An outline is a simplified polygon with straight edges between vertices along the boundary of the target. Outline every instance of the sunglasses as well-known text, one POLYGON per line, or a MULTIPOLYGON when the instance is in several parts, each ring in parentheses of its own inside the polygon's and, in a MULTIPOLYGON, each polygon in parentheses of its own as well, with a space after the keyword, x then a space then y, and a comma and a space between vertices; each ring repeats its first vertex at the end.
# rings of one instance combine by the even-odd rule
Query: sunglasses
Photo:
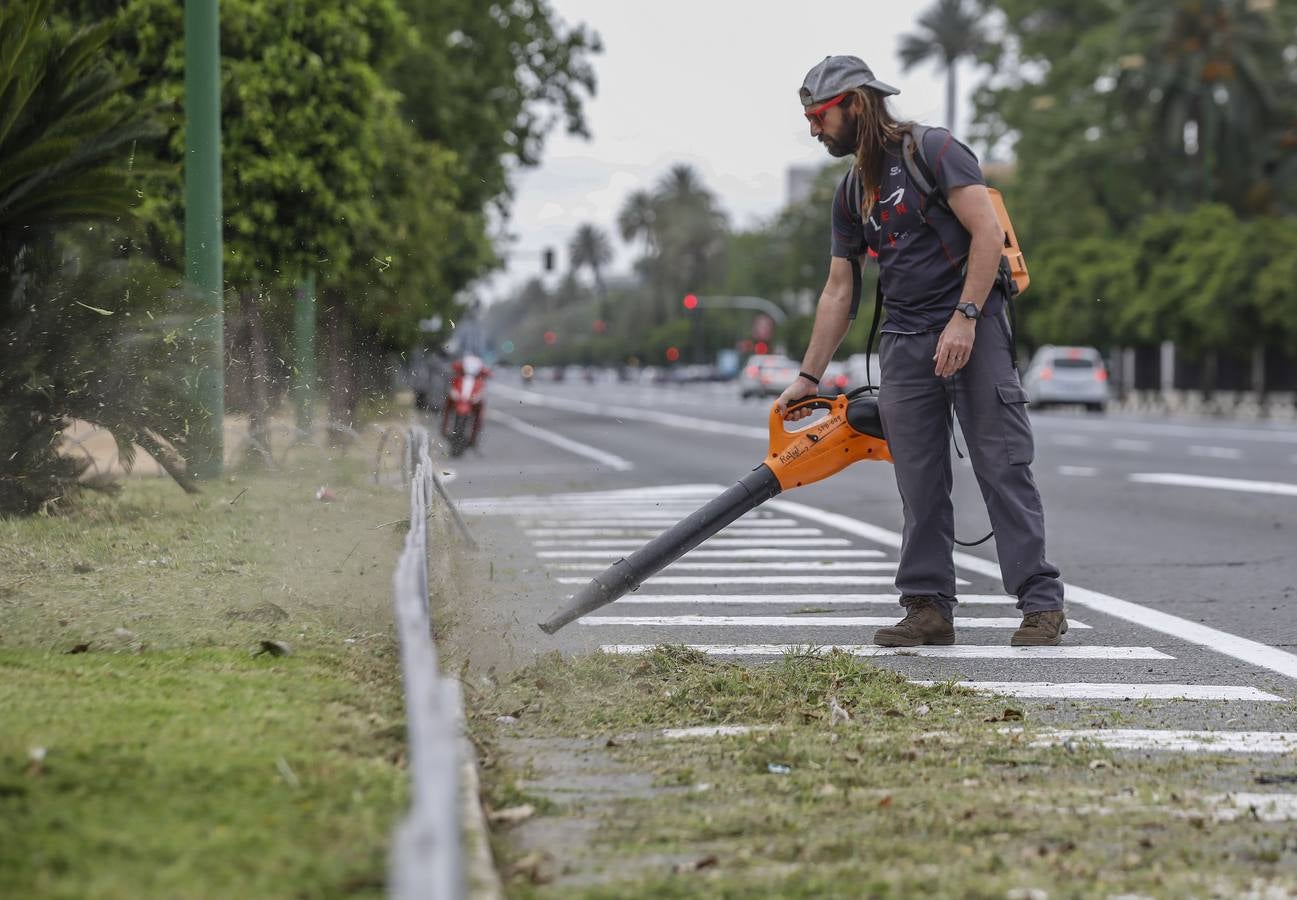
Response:
POLYGON ((826 101, 822 104, 812 109, 805 110, 804 114, 807 120, 823 127, 824 123, 823 114, 829 109, 841 103, 848 95, 843 93, 826 101))

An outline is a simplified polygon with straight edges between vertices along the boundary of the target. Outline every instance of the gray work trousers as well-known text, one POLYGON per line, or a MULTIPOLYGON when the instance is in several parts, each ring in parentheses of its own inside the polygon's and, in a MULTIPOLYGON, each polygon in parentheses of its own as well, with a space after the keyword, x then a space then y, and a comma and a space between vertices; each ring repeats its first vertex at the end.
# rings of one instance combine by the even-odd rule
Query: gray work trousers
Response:
POLYGON ((994 533, 1004 587, 1024 613, 1063 609, 1063 587, 1058 569, 1046 560, 1043 505, 1030 468, 1035 448, 1026 408, 1027 398, 1013 364, 1009 327, 1003 315, 979 321, 969 362, 948 380, 936 376, 934 356, 940 332, 917 334, 882 333, 880 344, 881 378, 879 401, 882 424, 891 451, 904 513, 903 540, 895 584, 904 606, 909 596, 935 597, 943 614, 951 619, 956 602, 951 450, 953 404, 994 533))

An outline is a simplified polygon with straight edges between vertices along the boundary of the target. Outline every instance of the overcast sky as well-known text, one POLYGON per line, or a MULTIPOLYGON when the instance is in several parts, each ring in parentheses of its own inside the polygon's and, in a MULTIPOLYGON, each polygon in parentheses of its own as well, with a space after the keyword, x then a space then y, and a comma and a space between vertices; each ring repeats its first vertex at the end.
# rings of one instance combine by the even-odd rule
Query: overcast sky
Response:
MULTIPOLYGON (((900 35, 914 30, 916 16, 931 3, 882 3, 875 0, 812 0, 770 5, 730 0, 551 0, 558 15, 569 24, 584 22, 599 32, 605 50, 592 58, 598 80, 597 96, 586 105, 590 141, 554 134, 546 144, 542 165, 519 176, 509 232, 516 236, 507 269, 484 286, 483 294, 492 300, 540 273, 542 249, 551 245, 558 253, 554 279, 567 268, 567 245, 578 226, 588 221, 608 231, 616 254, 611 272, 628 272, 634 255, 616 232, 616 214, 627 194, 651 186, 676 162, 692 163, 728 213, 733 227, 746 227, 774 215, 786 200, 786 173, 790 166, 823 163, 830 157, 809 135, 796 93, 807 70, 829 54, 848 53, 862 57, 880 79, 902 89, 892 104, 903 117, 940 125, 944 120, 944 75, 928 64, 903 74, 896 55, 900 35)), ((966 123, 974 69, 968 62, 960 68, 960 119, 966 123)))

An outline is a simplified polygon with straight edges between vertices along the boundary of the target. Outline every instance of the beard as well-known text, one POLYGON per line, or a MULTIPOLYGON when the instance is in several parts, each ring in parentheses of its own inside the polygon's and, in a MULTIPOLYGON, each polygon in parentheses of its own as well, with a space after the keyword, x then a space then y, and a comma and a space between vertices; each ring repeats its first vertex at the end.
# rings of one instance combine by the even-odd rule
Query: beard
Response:
POLYGON ((856 149, 855 145, 859 131, 858 116, 849 113, 844 116, 842 129, 838 137, 822 134, 820 140, 832 157, 839 158, 854 154, 856 149))

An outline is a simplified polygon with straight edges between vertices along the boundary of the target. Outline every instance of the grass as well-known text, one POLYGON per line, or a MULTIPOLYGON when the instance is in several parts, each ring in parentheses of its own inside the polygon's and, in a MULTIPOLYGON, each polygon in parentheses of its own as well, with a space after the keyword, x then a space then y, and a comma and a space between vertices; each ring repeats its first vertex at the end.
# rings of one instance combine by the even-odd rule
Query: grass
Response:
POLYGON ((540 777, 534 749, 577 736, 588 738, 571 770, 652 774, 654 789, 631 796, 576 795, 543 811, 520 832, 498 829, 497 844, 513 897, 962 897, 1051 896, 1233 896, 1251 889, 1297 889, 1297 841, 1290 822, 1267 823, 1250 816, 1218 821, 1222 793, 1257 788, 1259 775, 1293 771, 1293 761, 1200 756, 1117 754, 1092 746, 1033 748, 1031 712, 1003 698, 972 695, 952 686, 918 687, 879 667, 845 655, 793 656, 760 668, 713 661, 681 648, 661 648, 643 658, 597 655, 572 661, 553 656, 487 690, 470 705, 482 711, 471 724, 483 751, 487 784, 511 783, 523 793, 540 777), (742 736, 664 741, 657 729, 704 724, 766 726, 742 736), (579 820, 593 821, 585 841, 544 842, 545 831, 570 836, 579 820), (516 715, 513 725, 495 721, 502 712, 516 715), (834 706, 851 716, 834 724, 834 706))
POLYGON ((404 725, 398 667, 390 629, 390 578, 401 535, 395 522, 405 510, 404 492, 369 484, 363 462, 353 459, 310 458, 275 476, 238 472, 194 499, 164 480, 130 480, 119 498, 88 496, 65 516, 0 520, 0 896, 73 898, 378 896, 383 893, 388 835, 405 804, 404 725), (257 652, 264 640, 289 645, 286 657, 257 652), (314 491, 326 482, 337 496, 333 503, 317 502, 314 491))

